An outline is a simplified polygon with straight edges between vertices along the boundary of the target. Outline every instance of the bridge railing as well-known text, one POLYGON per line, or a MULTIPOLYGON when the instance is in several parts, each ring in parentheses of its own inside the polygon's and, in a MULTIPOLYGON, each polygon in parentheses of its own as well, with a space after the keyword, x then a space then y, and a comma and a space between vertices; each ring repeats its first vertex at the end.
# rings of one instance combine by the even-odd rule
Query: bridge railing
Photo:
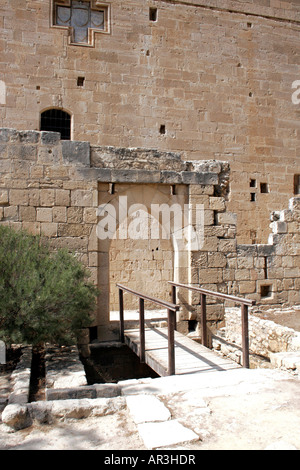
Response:
POLYGON ((145 300, 160 306, 166 308, 168 313, 168 375, 175 375, 175 341, 174 332, 176 329, 176 313, 179 308, 177 304, 155 298, 136 291, 118 283, 117 286, 119 290, 119 301, 120 323, 120 340, 123 344, 125 339, 124 330, 124 292, 126 292, 136 296, 139 298, 139 322, 140 344, 140 360, 143 364, 145 361, 145 313, 144 304, 145 300))
POLYGON ((169 283, 172 287, 172 301, 176 304, 176 288, 183 288, 198 292, 200 293, 201 297, 201 324, 202 342, 203 346, 208 347, 207 325, 206 304, 206 300, 207 296, 211 296, 217 298, 228 300, 241 305, 242 329, 242 340, 243 362, 243 368, 250 368, 249 353, 249 329, 248 322, 249 306, 253 306, 256 302, 252 300, 248 299, 243 299, 239 297, 234 296, 215 292, 198 287, 169 281, 169 283))

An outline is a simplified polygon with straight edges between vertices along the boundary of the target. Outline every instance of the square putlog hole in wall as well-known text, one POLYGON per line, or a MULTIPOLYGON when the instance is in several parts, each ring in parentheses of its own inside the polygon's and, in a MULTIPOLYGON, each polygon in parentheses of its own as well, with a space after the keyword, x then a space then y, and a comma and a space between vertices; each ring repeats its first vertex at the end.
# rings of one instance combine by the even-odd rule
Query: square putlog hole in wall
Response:
POLYGON ((269 187, 267 183, 260 183, 260 192, 264 194, 270 193, 269 192, 269 187))
POLYGON ((85 78, 86 77, 78 77, 77 80, 77 85, 78 87, 82 87, 84 86, 85 78))
POLYGON ((272 284, 267 284, 269 285, 261 285, 260 287, 260 291, 261 299, 271 298, 273 294, 273 288, 272 284))

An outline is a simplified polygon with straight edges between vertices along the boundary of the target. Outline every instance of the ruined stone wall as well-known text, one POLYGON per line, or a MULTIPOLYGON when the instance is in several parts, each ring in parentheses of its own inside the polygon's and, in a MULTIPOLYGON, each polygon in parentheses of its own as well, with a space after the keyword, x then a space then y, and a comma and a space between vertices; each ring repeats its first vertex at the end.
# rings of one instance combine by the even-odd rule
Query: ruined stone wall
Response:
MULTIPOLYGON (((234 237, 234 233, 221 225, 215 226, 215 217, 226 210, 229 173, 229 164, 221 162, 184 162, 179 155, 148 150, 92 147, 87 142, 61 141, 58 133, 25 131, 3 128, 0 132, 0 223, 48 237, 53 248, 67 247, 90 269, 93 282, 99 287, 100 293, 95 321, 100 339, 108 340, 116 337, 119 325, 110 323, 110 308, 116 308, 115 282, 133 283, 131 287, 143 289, 144 293, 162 295, 167 300, 172 299, 168 280, 175 280, 182 283, 199 282, 196 253, 187 249, 187 245, 161 239, 147 240, 149 251, 144 254, 144 240, 119 239, 99 238, 97 231, 99 223, 98 206, 116 201, 120 195, 129 195, 128 203, 144 204, 147 208, 151 202, 158 204, 188 203, 192 208, 199 204, 203 209, 203 242, 201 246, 209 259, 216 259, 218 250, 223 250, 227 236, 234 237)), ((181 295, 183 307, 179 318, 182 330, 187 332, 191 313, 189 296, 181 295)), ((208 278, 209 271, 202 269, 202 283, 209 286, 213 281, 217 290, 223 282, 221 277, 208 278)), ((116 232, 120 229, 121 219, 117 219, 116 232)), ((215 312, 211 312, 212 318, 216 321, 215 312)), ((217 273, 212 269, 210 276, 217 273)))
POLYGON ((89 166, 90 152, 89 144, 74 142, 61 142, 59 134, 53 133, 30 131, 17 131, 13 129, 0 129, 0 219, 2 224, 8 225, 16 229, 23 229, 38 235, 42 234, 49 238, 53 248, 65 247, 75 252, 80 260, 90 269, 93 280, 97 285, 97 265, 94 260, 97 249, 97 240, 93 229, 97 221, 98 192, 97 181, 89 181, 77 175, 80 167, 89 166))
POLYGON ((269 237, 269 244, 263 245, 238 245, 236 254, 230 253, 228 260, 228 265, 232 270, 232 274, 228 272, 229 291, 235 294, 248 297, 259 302, 260 305, 294 305, 300 303, 300 282, 299 278, 300 268, 300 198, 292 198, 289 202, 288 209, 272 213, 270 227, 272 231, 269 237))
MULTIPOLYGON (((271 358, 272 354, 282 352, 291 352, 300 351, 300 334, 299 332, 269 320, 265 320, 253 315, 249 315, 249 345, 251 353, 266 357, 267 358, 271 358)), ((234 308, 228 308, 225 313, 226 337, 227 340, 239 346, 242 346, 241 323, 241 316, 240 309, 234 308)))
MULTIPOLYGON (((243 245, 237 244, 236 235, 236 215, 227 211, 214 213, 215 224, 209 228, 210 236, 201 251, 192 254, 192 283, 212 291, 224 293, 254 300, 261 309, 279 306, 300 305, 300 198, 292 198, 289 202, 288 209, 272 213, 270 227, 272 231, 269 237, 269 243, 262 245, 243 245)), ((233 304, 230 302, 224 302, 207 295, 207 312, 212 332, 220 326, 225 317, 224 306, 233 304)), ((195 321, 187 325, 192 333, 200 335, 201 308, 200 301, 200 294, 194 293, 191 297, 189 308, 189 319, 195 321)), ((234 318, 231 314, 226 322, 230 333, 241 334, 241 316, 240 308, 234 311, 234 318)), ((217 198, 217 203, 220 211, 221 198, 217 198)))
POLYGON ((51 9, 55 0, 2 0, 0 7, 0 126, 21 129, 40 129, 40 113, 49 108, 63 109, 71 114, 71 135, 74 140, 88 141, 93 145, 128 148, 139 147, 169 152, 181 152, 183 160, 222 160, 231 162, 231 194, 229 204, 230 210, 237 214, 239 243, 266 243, 268 235, 268 219, 270 211, 284 209, 294 191, 294 175, 299 173, 299 104, 292 102, 292 84, 299 80, 300 5, 298 1, 258 0, 197 0, 179 1, 111 0, 108 4, 110 9, 108 34, 94 33, 94 47, 70 45, 68 29, 54 27, 51 9), (157 9, 156 17, 150 17, 149 8, 157 9))
MULTIPOLYGON (((58 133, 0 129, 0 223, 48 237, 53 248, 68 247, 89 268, 93 280, 101 291, 94 323, 103 339, 109 339, 118 326, 110 324, 110 310, 116 308, 117 302, 116 282, 123 282, 146 293, 171 300, 169 280, 198 285, 210 290, 248 297, 263 305, 292 305, 300 303, 299 292, 300 243, 299 232, 300 199, 290 199, 289 209, 272 213, 272 233, 268 245, 238 245, 236 237, 236 215, 228 211, 230 169, 228 163, 217 161, 184 161, 179 154, 140 149, 124 149, 108 147, 90 147, 89 142, 61 141, 58 133), (98 207, 102 204, 117 204, 124 195, 128 196, 128 205, 143 204, 147 212, 153 203, 170 207, 174 204, 188 204, 192 209, 191 228, 200 236, 200 244, 191 246, 184 241, 160 238, 143 240, 120 237, 100 239, 97 230, 99 223, 98 207), (197 205, 203 209, 200 227, 195 223, 195 212, 197 205)), ((200 321, 200 296, 179 290, 178 299, 182 307, 179 316, 179 329, 186 333, 200 321)), ((207 311, 209 323, 216 325, 224 319, 224 305, 208 297, 207 311)), ((125 219, 118 216, 115 227, 117 233, 125 219)))

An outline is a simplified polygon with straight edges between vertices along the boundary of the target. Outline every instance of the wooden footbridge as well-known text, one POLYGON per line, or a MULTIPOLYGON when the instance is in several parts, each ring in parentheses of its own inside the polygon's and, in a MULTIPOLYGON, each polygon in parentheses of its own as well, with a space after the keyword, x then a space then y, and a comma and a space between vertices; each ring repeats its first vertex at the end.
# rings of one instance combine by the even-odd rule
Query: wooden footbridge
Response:
POLYGON ((213 371, 217 370, 222 371, 240 367, 236 362, 219 356, 208 348, 208 339, 206 321, 206 301, 207 295, 232 301, 241 305, 242 331, 243 366, 249 368, 248 308, 256 303, 254 301, 224 294, 217 293, 189 285, 170 282, 172 289, 172 302, 163 301, 133 290, 121 284, 117 284, 119 292, 120 336, 121 342, 125 343, 140 357, 140 361, 147 364, 160 376, 184 374, 213 371), (202 340, 201 344, 176 331, 176 313, 180 307, 176 302, 176 288, 182 288, 200 292, 201 298, 201 318, 202 340), (145 328, 145 311, 144 304, 146 300, 167 310, 168 328, 145 328), (139 298, 139 329, 124 329, 124 291, 139 298))

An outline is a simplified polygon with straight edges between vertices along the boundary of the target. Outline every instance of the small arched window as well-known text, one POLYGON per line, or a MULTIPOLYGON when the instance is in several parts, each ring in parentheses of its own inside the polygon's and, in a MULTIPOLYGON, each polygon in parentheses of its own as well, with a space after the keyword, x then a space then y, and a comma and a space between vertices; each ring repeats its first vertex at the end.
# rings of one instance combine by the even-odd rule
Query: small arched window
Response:
POLYGON ((41 113, 41 122, 40 131, 45 131, 60 132, 62 140, 71 140, 71 118, 70 114, 64 111, 57 109, 50 109, 41 113))

